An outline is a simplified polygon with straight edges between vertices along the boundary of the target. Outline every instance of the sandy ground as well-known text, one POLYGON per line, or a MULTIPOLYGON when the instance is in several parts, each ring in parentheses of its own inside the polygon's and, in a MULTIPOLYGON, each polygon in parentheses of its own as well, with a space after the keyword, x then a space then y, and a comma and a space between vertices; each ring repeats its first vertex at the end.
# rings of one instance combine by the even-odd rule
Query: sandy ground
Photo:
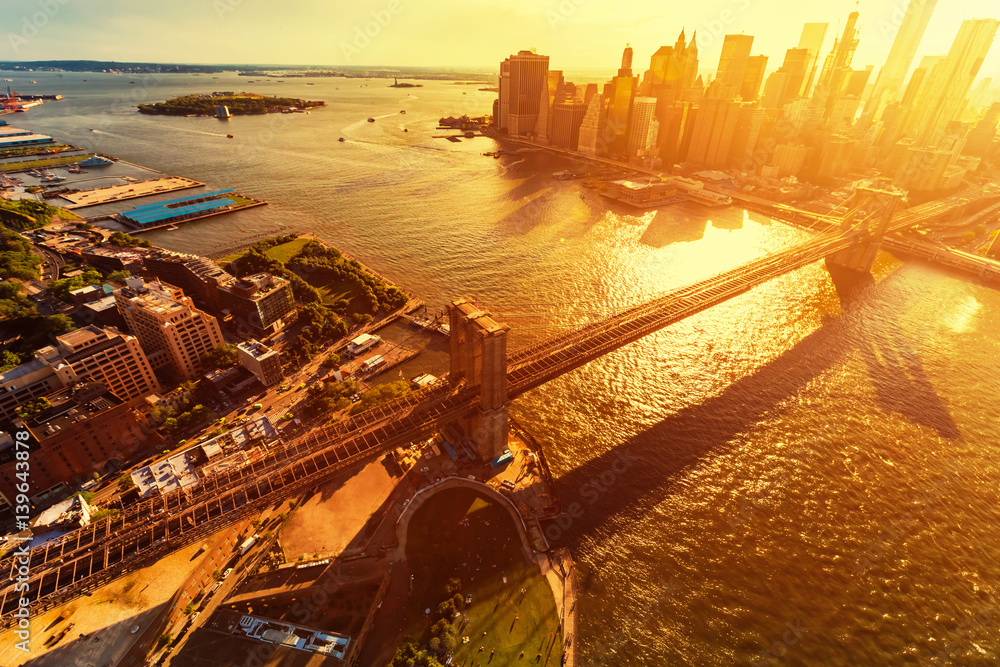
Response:
POLYGON ((281 532, 281 542, 288 562, 295 562, 301 555, 310 560, 316 554, 333 557, 341 554, 357 537, 373 514, 388 497, 397 481, 389 475, 379 459, 367 465, 358 473, 346 481, 336 480, 325 485, 305 503, 294 511, 281 532))
POLYGON ((155 615, 185 581, 203 556, 195 556, 205 541, 213 541, 209 538, 194 543, 148 567, 134 572, 64 606, 52 609, 31 620, 31 634, 30 651, 26 653, 15 648, 17 637, 8 631, 0 635, 0 663, 6 667, 14 667, 31 661, 31 667, 86 667, 92 665, 116 664, 143 632, 155 615), (46 639, 61 632, 70 622, 76 625, 56 646, 43 646, 46 639), (67 619, 56 622, 63 610, 71 611, 67 619), (140 627, 135 634, 130 631, 135 626, 140 627))

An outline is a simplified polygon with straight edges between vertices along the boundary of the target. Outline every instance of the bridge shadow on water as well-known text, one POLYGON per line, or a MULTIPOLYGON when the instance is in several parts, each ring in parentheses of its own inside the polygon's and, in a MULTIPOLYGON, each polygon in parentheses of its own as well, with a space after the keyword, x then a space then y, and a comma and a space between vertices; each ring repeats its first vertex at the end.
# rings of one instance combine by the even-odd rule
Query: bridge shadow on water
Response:
MULTIPOLYGON (((584 511, 567 526, 560 527, 558 545, 574 548, 620 514, 639 519, 671 493, 673 486, 683 480, 684 473, 706 458, 727 452, 738 435, 752 428, 785 401, 798 395, 811 381, 858 353, 864 362, 880 409, 900 415, 913 423, 936 431, 942 438, 957 439, 961 435, 946 406, 930 382, 913 345, 899 329, 899 317, 906 309, 906 300, 898 290, 891 290, 893 299, 880 298, 845 302, 843 313, 830 318, 786 352, 699 404, 688 406, 610 450, 557 478, 556 485, 564 510, 578 502, 584 511)), ((856 293, 868 296, 885 289, 895 276, 856 293)))

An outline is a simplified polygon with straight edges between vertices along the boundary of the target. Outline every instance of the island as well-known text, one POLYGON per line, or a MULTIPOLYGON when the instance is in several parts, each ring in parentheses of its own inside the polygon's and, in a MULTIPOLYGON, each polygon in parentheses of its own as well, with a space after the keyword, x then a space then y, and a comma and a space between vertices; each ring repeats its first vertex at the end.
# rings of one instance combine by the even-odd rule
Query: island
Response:
POLYGON ((215 107, 223 104, 232 115, 250 115, 282 112, 291 109, 306 109, 325 106, 324 101, 309 101, 297 98, 281 97, 269 97, 254 93, 212 92, 213 93, 187 95, 151 104, 138 104, 139 113, 154 115, 183 116, 212 116, 216 114, 215 107))
POLYGON ((394 83, 389 86, 395 88, 414 88, 423 87, 423 84, 419 84, 404 82, 399 82, 394 76, 394 83))

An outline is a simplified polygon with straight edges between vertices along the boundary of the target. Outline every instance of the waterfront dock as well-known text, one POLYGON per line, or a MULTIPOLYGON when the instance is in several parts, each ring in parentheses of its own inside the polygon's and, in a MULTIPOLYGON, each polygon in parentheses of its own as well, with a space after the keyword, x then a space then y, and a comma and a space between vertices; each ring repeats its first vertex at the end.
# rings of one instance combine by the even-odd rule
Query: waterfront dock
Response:
POLYGON ((71 209, 81 208, 159 194, 193 188, 204 187, 204 183, 183 177, 165 177, 167 178, 154 179, 127 184, 61 194, 61 198, 71 203, 64 208, 71 209))

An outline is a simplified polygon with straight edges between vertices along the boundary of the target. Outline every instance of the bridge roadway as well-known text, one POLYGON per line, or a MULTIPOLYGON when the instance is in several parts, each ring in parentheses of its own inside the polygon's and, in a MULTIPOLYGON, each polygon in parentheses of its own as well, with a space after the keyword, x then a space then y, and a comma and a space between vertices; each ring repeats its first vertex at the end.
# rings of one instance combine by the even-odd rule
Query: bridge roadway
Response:
MULTIPOLYGON (((478 392, 460 383, 445 381, 332 425, 320 427, 287 444, 258 448, 247 463, 201 480, 200 485, 190 491, 176 490, 122 509, 120 515, 74 531, 39 548, 31 549, 27 592, 15 592, 19 561, 11 553, 0 563, 9 574, 8 585, 0 590, 0 628, 12 624, 19 597, 28 597, 34 614, 102 585, 245 516, 318 485, 352 465, 426 436, 478 409, 478 392)), ((521 350, 508 357, 508 396, 512 399, 598 357, 776 278, 850 246, 857 235, 836 230, 836 224, 822 220, 815 224, 827 229, 808 241, 768 255, 708 279, 672 291, 608 319, 521 350)), ((897 214, 890 225, 892 232, 948 211, 937 202, 922 209, 909 209, 897 214)))

